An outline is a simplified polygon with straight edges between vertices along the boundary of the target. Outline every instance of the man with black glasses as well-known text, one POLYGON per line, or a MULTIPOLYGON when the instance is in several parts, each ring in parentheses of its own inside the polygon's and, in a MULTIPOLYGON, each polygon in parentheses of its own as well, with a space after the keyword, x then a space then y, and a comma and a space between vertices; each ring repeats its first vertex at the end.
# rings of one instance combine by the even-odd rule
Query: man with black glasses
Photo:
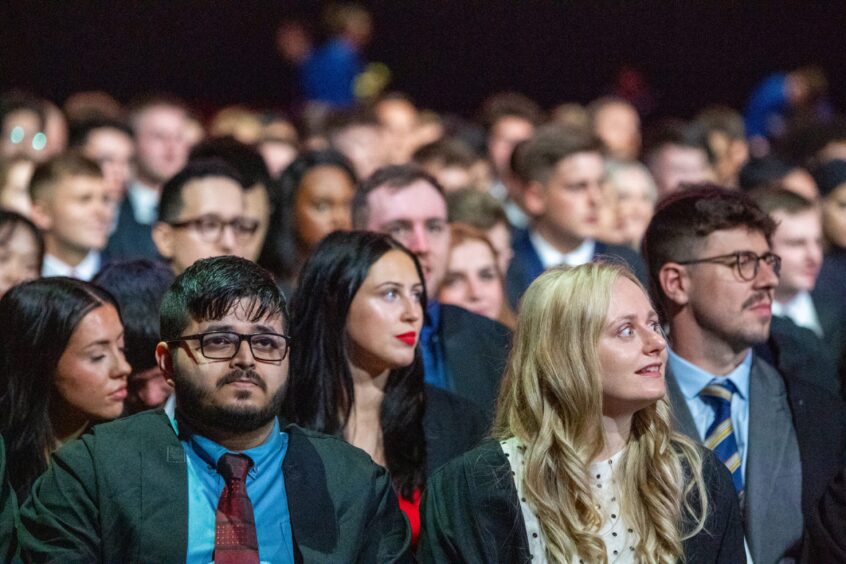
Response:
MULTIPOLYGON (((673 407, 677 429, 712 449, 728 468, 741 501, 748 552, 754 562, 795 562, 799 556, 804 527, 827 482, 842 465, 846 437, 842 404, 833 394, 808 382, 812 379, 778 371, 752 350, 769 338, 774 293, 782 259, 771 252, 770 239, 776 224, 747 195, 710 185, 688 187, 661 202, 645 234, 644 249, 655 296, 669 326, 671 347, 666 374, 668 398, 673 407)), ((775 362, 784 351, 774 350, 775 362)))
POLYGON ((281 428, 277 416, 288 371, 288 347, 297 345, 286 334, 285 301, 268 271, 237 257, 218 257, 198 261, 178 277, 162 301, 161 340, 156 351, 157 363, 176 391, 164 410, 144 412, 122 420, 97 426, 93 432, 57 451, 49 470, 37 481, 23 510, 20 543, 25 561, 93 562, 98 561, 285 563, 302 562, 410 562, 410 533, 386 472, 361 451, 341 440, 288 425, 281 428))
POLYGON ((179 274, 198 259, 224 255, 246 256, 248 245, 258 229, 258 220, 245 216, 245 183, 237 171, 223 161, 214 159, 192 161, 182 170, 164 184, 159 205, 157 222, 153 226, 152 236, 159 253, 168 261, 175 274, 179 274))

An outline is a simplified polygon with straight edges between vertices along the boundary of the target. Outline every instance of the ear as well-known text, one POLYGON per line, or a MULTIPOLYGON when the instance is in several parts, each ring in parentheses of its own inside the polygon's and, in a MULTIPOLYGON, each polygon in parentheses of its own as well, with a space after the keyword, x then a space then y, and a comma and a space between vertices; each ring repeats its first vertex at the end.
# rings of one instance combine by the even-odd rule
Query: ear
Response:
POLYGON ((31 212, 31 218, 32 220, 40 230, 45 232, 50 230, 52 226, 52 217, 47 209, 48 207, 43 200, 32 201, 31 212))
POLYGON ((684 306, 689 302, 690 279, 684 266, 671 262, 663 265, 660 270, 658 276, 661 289, 666 297, 677 306, 684 306))
POLYGON ((172 387, 174 387, 173 374, 173 357, 171 353, 170 348, 165 342, 159 342, 156 347, 155 351, 156 363, 163 375, 167 383, 172 387))
POLYGON ((526 183, 523 196, 523 202, 526 209, 531 215, 536 217, 542 215, 546 209, 546 186, 538 180, 533 180, 526 183))
POLYGON ((166 259, 172 259, 174 252, 174 229, 169 225, 162 222, 157 222, 153 225, 151 235, 154 243, 159 253, 166 259))

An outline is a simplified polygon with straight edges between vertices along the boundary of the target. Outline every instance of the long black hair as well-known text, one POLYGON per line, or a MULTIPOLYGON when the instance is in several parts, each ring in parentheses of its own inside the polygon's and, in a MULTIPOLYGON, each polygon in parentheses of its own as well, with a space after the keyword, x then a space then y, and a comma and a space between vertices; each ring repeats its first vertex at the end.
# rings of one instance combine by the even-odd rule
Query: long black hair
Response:
POLYGON ((20 500, 28 498, 30 485, 47 468, 48 454, 53 449, 55 440, 50 417, 50 404, 53 393, 55 373, 60 359, 76 327, 89 312, 105 304, 111 304, 119 311, 117 304, 107 292, 91 284, 70 278, 54 277, 27 282, 11 288, 0 300, 0 327, 4 328, 0 343, 0 429, 7 447, 9 479, 20 500))
MULTIPOLYGON (((345 329, 350 305, 374 263, 391 250, 400 250, 413 260, 421 283, 425 280, 419 263, 414 255, 388 235, 359 231, 329 234, 316 248, 304 266, 299 279, 298 290, 292 301, 291 320, 292 345, 289 376, 284 405, 284 415, 289 421, 324 433, 340 435, 346 427, 355 400, 345 329)), ((422 360, 418 346, 413 362, 408 366, 392 370, 389 374, 380 411, 380 419, 386 465, 391 475, 395 489, 405 498, 411 498, 416 488, 421 488, 425 480, 426 452, 423 424, 425 402, 422 360)), ((425 293, 421 298, 424 312, 426 306, 425 293)))
POLYGON ((348 176, 354 186, 357 184, 357 177, 349 161, 340 153, 334 150, 310 151, 295 159, 283 172, 277 187, 270 193, 273 212, 270 219, 268 232, 257 263, 269 270, 283 283, 291 283, 297 275, 304 256, 308 253, 310 249, 303 249, 295 219, 296 213, 295 206, 298 193, 303 179, 311 169, 322 166, 332 166, 340 169, 348 176))

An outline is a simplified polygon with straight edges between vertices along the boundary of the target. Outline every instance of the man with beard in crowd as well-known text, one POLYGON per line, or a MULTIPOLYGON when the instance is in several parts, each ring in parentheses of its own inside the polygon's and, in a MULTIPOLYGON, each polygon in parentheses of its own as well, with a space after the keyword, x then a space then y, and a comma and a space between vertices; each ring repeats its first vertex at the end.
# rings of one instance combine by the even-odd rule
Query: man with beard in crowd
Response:
POLYGON ((277 416, 288 371, 288 347, 284 298, 269 273, 245 259, 229 256, 200 260, 178 277, 162 301, 161 340, 156 350, 157 363, 176 391, 163 410, 150 411, 97 427, 94 432, 58 451, 49 470, 35 484, 27 504, 22 508, 21 547, 25 560, 75 561, 302 562, 409 562, 410 533, 385 471, 362 452, 338 438, 325 436, 290 425, 281 428, 277 416))

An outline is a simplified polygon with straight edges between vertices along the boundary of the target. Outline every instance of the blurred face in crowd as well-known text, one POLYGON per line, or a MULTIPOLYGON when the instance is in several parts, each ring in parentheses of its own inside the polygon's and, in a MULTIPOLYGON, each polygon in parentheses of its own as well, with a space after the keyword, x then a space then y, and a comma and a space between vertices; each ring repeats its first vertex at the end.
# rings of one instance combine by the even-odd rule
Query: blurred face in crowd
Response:
POLYGON ((172 387, 167 381, 158 366, 144 371, 134 373, 129 377, 128 388, 128 395, 126 399, 126 404, 131 413, 159 407, 164 404, 173 391, 172 387))
POLYGON ((297 157, 298 153, 296 146, 288 142, 277 141, 273 140, 268 140, 260 143, 256 148, 262 156, 269 171, 272 177, 278 177, 287 166, 297 157))
POLYGON ((846 249, 846 183, 839 186, 826 197, 823 201, 822 209, 823 213, 823 227, 826 238, 832 245, 846 249))
POLYGON ((410 161, 411 157, 417 146, 417 109, 407 100, 392 99, 380 102, 375 109, 376 116, 383 128, 388 155, 388 159, 391 164, 404 164, 410 161))
POLYGON ((114 213, 114 208, 103 177, 81 176, 66 176, 56 181, 52 189, 45 192, 33 202, 32 219, 44 232, 47 252, 69 264, 75 265, 91 251, 105 248, 114 213))
POLYGON ((782 186, 786 189, 791 191, 801 196, 810 201, 815 202, 819 201, 819 191, 813 176, 804 168, 800 167, 796 167, 787 174, 781 181, 782 186))
POLYGON ((453 304, 492 319, 498 319, 504 303, 504 291, 502 278, 490 245, 477 239, 467 239, 452 248, 446 275, 442 283, 438 296, 440 303, 453 304))
POLYGON ((615 173, 612 182, 616 194, 617 226, 622 240, 626 242, 639 243, 643 236, 654 212, 656 195, 652 180, 645 170, 635 167, 627 167, 615 173))
POLYGON ((352 227, 351 204, 355 188, 349 175, 339 168, 331 165, 322 165, 310 169, 303 177, 295 200, 295 219, 300 242, 305 249, 311 249, 329 233, 339 230, 348 230, 352 227))
POLYGON ((724 186, 733 187, 738 186, 738 177, 740 170, 749 158, 749 146, 745 139, 734 139, 722 131, 715 130, 708 133, 708 144, 714 157, 714 171, 717 182, 724 186))
POLYGON ((488 148, 489 156, 498 177, 505 177, 510 169, 510 158, 515 146, 519 143, 532 137, 535 127, 529 120, 516 116, 504 116, 497 120, 492 127, 488 137, 488 148))
POLYGON ((597 347, 601 374, 603 401, 603 414, 609 416, 632 414, 655 403, 665 395, 665 370, 667 355, 667 346, 658 316, 642 289, 629 279, 622 276, 615 282, 604 326, 597 347))
POLYGON ((159 186, 177 173, 186 164, 190 146, 187 137, 187 117, 184 111, 178 107, 166 105, 150 106, 137 116, 134 124, 135 132, 137 175, 140 180, 150 185, 159 186))
POLYGON ((29 182, 35 166, 33 162, 29 160, 21 160, 11 165, 6 180, 6 184, 0 188, 0 207, 8 210, 15 211, 27 217, 31 216, 31 201, 28 189, 29 182))
POLYGON ((486 231, 486 236, 497 253, 497 262, 500 273, 507 273, 513 254, 511 242, 511 230, 508 224, 504 222, 499 222, 486 231))
POLYGON ((123 327, 116 309, 110 304, 105 304, 90 311, 77 325, 57 365, 54 383, 56 394, 61 405, 56 408, 51 406, 55 413, 68 414, 82 422, 113 419, 121 415, 127 393, 127 378, 131 369, 124 356, 124 344, 123 327))
POLYGON ((255 235, 248 240, 244 245, 244 257, 253 261, 257 260, 266 237, 269 226, 271 210, 270 198, 266 187, 261 184, 255 184, 244 192, 244 217, 257 224, 257 229, 255 235))
POLYGON ((120 202, 123 198, 127 184, 132 172, 132 162, 134 154, 134 147, 131 136, 120 130, 112 128, 99 128, 90 132, 83 148, 83 154, 100 165, 110 195, 115 202, 120 202))
POLYGON ((380 187, 368 193, 368 230, 390 234, 415 254, 420 262, 423 270, 428 295, 433 298, 443 279, 447 267, 450 239, 447 221, 447 209, 446 202, 442 194, 426 180, 420 179, 405 187, 393 188, 386 186, 380 187))
POLYGON ((358 177, 363 179, 371 175, 374 171, 388 163, 385 145, 381 127, 374 125, 354 125, 332 136, 332 146, 350 160, 358 177))
POLYGON ((424 292, 423 283, 411 258, 401 250, 390 250, 372 265, 367 276, 351 302, 346 322, 346 333, 348 337, 348 352, 350 363, 374 376, 389 370, 406 366, 414 361, 415 350, 423 322, 422 297, 424 292))
POLYGON ((169 224, 158 222, 153 228, 153 239, 160 254, 169 261, 174 272, 178 275, 197 260, 216 256, 231 255, 244 257, 246 246, 254 235, 257 228, 255 221, 247 219, 244 214, 244 191, 238 183, 228 177, 210 176, 189 181, 182 188, 181 197, 183 205, 178 217, 169 224))
POLYGON ((0 140, 0 156, 9 157, 20 155, 26 156, 36 162, 41 162, 50 157, 45 150, 47 144, 47 139, 42 127, 41 120, 36 112, 25 108, 21 108, 8 113, 3 119, 0 140))
POLYGON ((679 145, 667 144, 657 150, 650 160, 649 167, 657 185, 659 198, 676 191, 681 183, 700 183, 714 180, 714 176, 709 164, 707 154, 703 149, 679 145))
MULTIPOLYGON (((197 338, 173 344, 158 343, 156 357, 159 367, 167 380, 173 383, 176 392, 177 408, 187 419, 210 428, 244 432, 256 430, 272 421, 278 414, 282 397, 281 391, 288 375, 288 349, 284 339, 269 335, 252 343, 219 333, 207 340, 204 349, 197 338), (224 357, 234 354, 231 358, 208 358, 204 355, 224 357), (262 358, 256 359, 254 352, 262 358)), ((199 320, 191 318, 182 335, 195 335, 213 332, 232 332, 243 335, 264 334, 284 334, 282 316, 267 316, 257 320, 249 319, 253 304, 251 298, 243 298, 232 306, 230 313, 217 320, 199 320)))
POLYGON ((598 111, 594 119, 594 130, 596 134, 605 144, 610 155, 621 160, 633 160, 639 156, 641 142, 640 125, 640 119, 635 109, 627 103, 616 102, 607 104, 598 111))
POLYGON ((776 299, 783 302, 788 301, 800 291, 810 291, 814 288, 822 263, 823 256, 822 229, 820 215, 816 208, 790 214, 782 210, 776 210, 769 215, 779 224, 772 238, 772 251, 782 257, 782 264, 779 282, 775 292, 776 299))
POLYGON ((585 239, 596 236, 599 223, 600 206, 603 202, 603 184, 605 180, 604 162, 602 156, 596 152, 579 152, 560 160, 555 166, 546 182, 530 181, 525 197, 526 208, 535 216, 535 230, 562 252, 570 252, 580 245, 585 239))
POLYGON ((40 258, 37 240, 31 231, 23 225, 16 222, 9 222, 0 227, 0 298, 4 295, 11 287, 24 282, 38 278, 40 274, 39 269, 40 258))

